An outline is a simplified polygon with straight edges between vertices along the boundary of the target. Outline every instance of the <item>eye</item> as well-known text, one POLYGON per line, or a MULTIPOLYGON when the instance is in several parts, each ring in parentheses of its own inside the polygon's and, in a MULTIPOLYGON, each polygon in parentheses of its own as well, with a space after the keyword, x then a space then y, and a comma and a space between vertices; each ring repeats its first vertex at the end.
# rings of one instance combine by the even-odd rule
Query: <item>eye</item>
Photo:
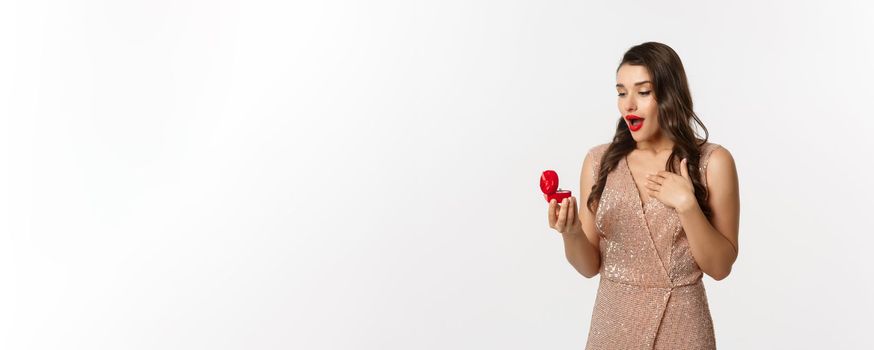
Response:
POLYGON ((646 96, 650 94, 651 91, 643 91, 639 92, 639 94, 646 96))
POLYGON ((618 96, 621 97, 625 95, 625 93, 619 93, 618 96))

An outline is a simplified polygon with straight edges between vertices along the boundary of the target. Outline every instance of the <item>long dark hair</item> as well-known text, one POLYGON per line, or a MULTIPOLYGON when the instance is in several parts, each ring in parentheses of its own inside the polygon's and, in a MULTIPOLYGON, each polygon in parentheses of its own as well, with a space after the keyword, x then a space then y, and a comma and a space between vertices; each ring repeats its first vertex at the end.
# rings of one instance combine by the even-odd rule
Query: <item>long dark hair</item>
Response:
MULTIPOLYGON (((707 218, 711 218, 711 209, 706 202, 707 191, 700 178, 699 164, 700 156, 700 146, 707 142, 710 133, 693 110, 693 104, 684 68, 678 54, 667 45, 656 42, 646 42, 630 48, 623 56, 616 72, 625 64, 643 66, 649 71, 657 103, 660 128, 674 143, 672 152, 666 163, 665 170, 679 174, 679 161, 687 157, 688 172, 693 183, 695 196, 700 207, 707 218), (704 131, 705 135, 704 139, 698 139, 691 125, 693 119, 704 131)), ((625 121, 620 116, 612 142, 606 150, 600 162, 601 166, 587 201, 587 206, 593 214, 605 187, 608 174, 615 168, 620 160, 634 149, 636 144, 625 121)))

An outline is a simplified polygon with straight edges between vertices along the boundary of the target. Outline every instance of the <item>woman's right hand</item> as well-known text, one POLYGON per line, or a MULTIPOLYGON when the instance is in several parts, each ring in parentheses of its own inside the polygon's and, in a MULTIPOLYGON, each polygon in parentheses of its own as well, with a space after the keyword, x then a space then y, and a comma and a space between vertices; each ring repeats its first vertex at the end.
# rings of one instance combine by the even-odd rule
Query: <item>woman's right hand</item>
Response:
POLYGON ((549 202, 548 215, 549 226, 564 235, 568 235, 575 236, 584 234, 581 221, 580 221, 576 212, 577 211, 576 198, 573 196, 565 198, 560 205, 554 199, 549 202))

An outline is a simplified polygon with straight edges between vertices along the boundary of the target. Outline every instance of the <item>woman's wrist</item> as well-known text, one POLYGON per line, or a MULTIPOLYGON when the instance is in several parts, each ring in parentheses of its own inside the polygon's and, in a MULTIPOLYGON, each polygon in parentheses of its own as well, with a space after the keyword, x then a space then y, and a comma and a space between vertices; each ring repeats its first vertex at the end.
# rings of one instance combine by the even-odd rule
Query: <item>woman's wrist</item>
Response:
POLYGON ((563 238, 566 240, 570 239, 574 240, 585 237, 585 233, 583 231, 581 227, 580 228, 576 228, 571 231, 566 233, 562 233, 563 238))

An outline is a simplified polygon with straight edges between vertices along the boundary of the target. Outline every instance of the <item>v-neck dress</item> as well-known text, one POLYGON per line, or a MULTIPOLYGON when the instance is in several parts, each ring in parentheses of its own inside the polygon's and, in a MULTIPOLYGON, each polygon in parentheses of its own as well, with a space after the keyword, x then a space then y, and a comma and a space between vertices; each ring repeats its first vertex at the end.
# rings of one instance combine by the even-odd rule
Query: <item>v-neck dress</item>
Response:
MULTIPOLYGON (((599 247, 601 256, 600 280, 591 320, 586 349, 715 349, 715 336, 701 271, 691 254, 690 246, 676 210, 665 205, 653 196, 642 204, 641 195, 624 156, 609 174, 595 216, 595 225, 600 237, 599 247)), ((706 169, 710 155, 720 145, 708 142, 701 146, 699 169, 706 187, 706 169)), ((600 166, 601 158, 610 143, 593 146, 589 151, 593 161, 593 172, 589 175, 596 179, 600 166)))

